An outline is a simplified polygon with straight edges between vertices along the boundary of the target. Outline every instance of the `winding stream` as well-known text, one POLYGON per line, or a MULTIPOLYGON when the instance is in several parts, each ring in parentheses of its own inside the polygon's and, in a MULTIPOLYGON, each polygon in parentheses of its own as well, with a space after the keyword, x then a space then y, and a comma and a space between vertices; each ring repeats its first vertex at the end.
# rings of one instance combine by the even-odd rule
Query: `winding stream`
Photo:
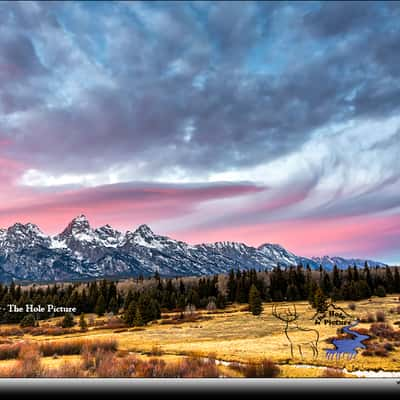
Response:
POLYGON ((352 336, 352 338, 340 339, 336 339, 332 340, 332 344, 336 347, 333 349, 326 349, 326 355, 327 359, 331 359, 335 358, 337 360, 346 355, 348 359, 354 358, 357 354, 357 349, 365 349, 366 347, 362 342, 370 338, 370 336, 361 334, 351 329, 359 324, 357 320, 356 322, 350 325, 343 327, 342 331, 352 336))

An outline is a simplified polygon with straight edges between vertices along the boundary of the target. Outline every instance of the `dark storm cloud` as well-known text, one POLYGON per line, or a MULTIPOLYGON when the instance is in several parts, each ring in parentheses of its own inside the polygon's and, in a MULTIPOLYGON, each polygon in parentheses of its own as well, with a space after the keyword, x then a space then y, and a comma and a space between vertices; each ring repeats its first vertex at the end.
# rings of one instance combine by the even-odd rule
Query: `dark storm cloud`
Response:
POLYGON ((22 34, 18 34, 0 28, 0 111, 7 114, 12 112, 29 109, 36 106, 42 100, 35 89, 44 90, 42 82, 40 82, 40 78, 45 76, 46 70, 40 61, 31 40, 26 36, 22 34))
POLYGON ((319 8, 308 13, 304 16, 304 21, 307 27, 314 33, 323 37, 345 34, 352 30, 361 29, 366 28, 368 23, 370 22, 374 23, 374 16, 378 11, 379 5, 375 3, 366 4, 362 1, 330 1, 322 3, 319 8))
POLYGON ((14 35, 0 39, 0 53, 3 57, 1 73, 9 80, 12 69, 4 68, 5 60, 14 64, 25 87, 16 89, 20 83, 14 81, 0 90, 3 107, 8 112, 26 110, 16 121, 0 122, 0 131, 15 143, 6 149, 15 158, 26 161, 36 168, 58 173, 102 171, 117 164, 132 166, 132 180, 140 173, 147 178, 175 168, 193 175, 264 163, 295 151, 309 140, 315 130, 333 123, 366 116, 385 117, 399 111, 400 87, 398 83, 400 28, 388 11, 392 4, 372 3, 324 3, 319 7, 293 3, 166 3, 123 3, 94 5, 75 3, 8 5, 8 16, 1 14, 7 30, 14 35), (275 65, 270 53, 277 44, 283 49, 281 65, 275 65))

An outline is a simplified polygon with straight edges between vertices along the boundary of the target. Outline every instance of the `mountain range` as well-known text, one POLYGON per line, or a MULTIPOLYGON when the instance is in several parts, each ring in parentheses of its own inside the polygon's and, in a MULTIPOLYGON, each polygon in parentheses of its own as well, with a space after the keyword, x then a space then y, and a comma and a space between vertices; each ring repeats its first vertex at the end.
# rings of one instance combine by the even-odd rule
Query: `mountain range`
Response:
POLYGON ((150 276, 157 272, 164 277, 187 276, 197 276, 210 274, 225 273, 232 269, 272 269, 278 266, 285 267, 302 264, 316 270, 321 265, 329 271, 335 264, 340 268, 346 268, 350 265, 364 266, 366 260, 370 266, 385 266, 385 264, 375 261, 359 259, 347 259, 339 257, 318 257, 308 258, 295 255, 279 245, 266 243, 258 247, 253 247, 237 242, 221 242, 192 245, 156 234, 146 225, 141 225, 135 231, 120 232, 107 225, 93 229, 85 216, 81 215, 73 219, 60 234, 53 236, 45 235, 36 225, 29 223, 25 224, 17 223, 7 229, 0 229, 0 281, 45 282, 80 280, 104 278, 123 278, 141 275, 150 276))

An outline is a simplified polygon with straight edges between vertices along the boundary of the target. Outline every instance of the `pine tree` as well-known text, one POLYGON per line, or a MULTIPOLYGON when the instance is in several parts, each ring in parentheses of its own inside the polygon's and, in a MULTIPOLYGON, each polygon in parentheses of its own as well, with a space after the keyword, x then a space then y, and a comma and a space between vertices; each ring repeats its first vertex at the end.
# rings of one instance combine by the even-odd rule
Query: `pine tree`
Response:
POLYGON ((331 293, 331 297, 333 301, 338 301, 343 300, 343 295, 341 289, 334 287, 331 293))
POLYGON ((228 292, 228 299, 230 302, 234 302, 235 301, 236 293, 236 283, 235 274, 233 269, 231 269, 229 275, 227 286, 228 292))
POLYGON ((246 303, 248 300, 248 292, 246 292, 245 281, 245 275, 243 274, 238 282, 236 289, 236 301, 240 303, 246 303))
POLYGON ((341 285, 341 282, 338 268, 336 264, 335 264, 333 268, 333 279, 332 277, 333 285, 334 287, 339 289, 341 285))
POLYGON ((308 286, 308 293, 307 298, 310 304, 315 308, 314 303, 315 297, 315 293, 318 287, 317 283, 313 280, 311 278, 311 280, 308 286))
POLYGON ((326 295, 329 295, 332 289, 332 284, 328 273, 324 272, 323 275, 322 284, 321 288, 326 295))
POLYGON ((313 300, 313 304, 312 304, 318 313, 324 313, 328 308, 328 303, 327 298, 321 289, 322 288, 317 287, 316 291, 315 291, 313 300))
POLYGON ((135 301, 132 300, 130 304, 126 307, 124 314, 124 319, 126 323, 128 326, 132 326, 134 323, 135 315, 137 306, 135 301))
POLYGON ((386 288, 388 293, 393 293, 394 291, 394 280, 393 275, 391 271, 390 267, 386 266, 385 273, 386 288))
POLYGON ((69 328, 74 326, 75 324, 74 319, 72 313, 66 313, 63 320, 62 321, 62 327, 65 328, 69 328))
POLYGON ((359 276, 358 269, 356 265, 354 265, 353 268, 353 279, 356 283, 359 279, 359 276))
POLYGON ((371 297, 372 292, 368 285, 366 280, 364 279, 363 279, 356 283, 357 290, 356 288, 358 295, 359 293, 359 299, 363 299, 371 297))
POLYGON ((86 291, 87 290, 83 289, 81 294, 80 299, 81 308, 82 312, 88 312, 91 310, 88 307, 88 300, 87 296, 86 291))
POLYGON ((219 309, 224 309, 226 306, 226 299, 224 295, 221 294, 223 293, 218 293, 216 300, 216 307, 219 309))
POLYGON ((263 309, 262 304, 260 293, 254 284, 253 284, 250 289, 249 294, 249 304, 250 310, 253 315, 260 315, 263 309))
POLYGON ((384 297, 386 296, 386 292, 385 288, 381 285, 380 285, 376 288, 375 295, 379 297, 384 297))
POLYGON ((149 315, 150 321, 160 319, 161 317, 161 313, 160 306, 157 300, 153 299, 150 300, 149 309, 149 315))
POLYGON ((117 315, 119 310, 119 305, 118 305, 116 297, 112 297, 109 304, 108 308, 110 312, 111 312, 115 315, 117 315))
POLYGON ((134 297, 133 294, 132 290, 130 289, 127 294, 125 298, 124 304, 124 308, 126 311, 133 300, 134 297))
POLYGON ((25 316, 24 316, 21 321, 20 324, 21 327, 34 327, 36 326, 36 322, 35 318, 33 314, 29 314, 25 316))
POLYGON ((285 296, 288 301, 292 301, 299 300, 300 298, 299 292, 296 285, 294 284, 290 284, 287 289, 286 294, 286 296, 285 296))
POLYGON ((399 268, 397 267, 395 268, 394 277, 394 292, 396 293, 400 293, 400 277, 399 268))
POLYGON ((374 291, 375 287, 374 281, 371 275, 371 272, 368 266, 368 264, 369 263, 365 262, 364 271, 365 278, 367 283, 369 287, 372 292, 374 291))
POLYGON ((79 322, 79 326, 82 331, 86 331, 87 329, 87 322, 86 322, 84 314, 82 313, 80 316, 79 322))
POLYGON ((104 296, 101 294, 98 299, 95 308, 95 313, 99 316, 103 316, 106 310, 106 304, 104 296))
POLYGON ((135 312, 134 320, 133 321, 133 325, 136 326, 143 326, 144 324, 144 323, 141 312, 140 313, 140 309, 137 305, 135 312))

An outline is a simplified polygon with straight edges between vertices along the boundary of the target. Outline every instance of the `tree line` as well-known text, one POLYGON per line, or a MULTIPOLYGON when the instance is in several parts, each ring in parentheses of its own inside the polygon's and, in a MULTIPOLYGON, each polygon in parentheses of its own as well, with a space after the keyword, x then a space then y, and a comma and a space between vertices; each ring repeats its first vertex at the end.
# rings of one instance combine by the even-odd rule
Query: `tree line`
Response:
MULTIPOLYGON (((370 268, 366 263, 363 268, 352 267, 342 270, 334 266, 333 270, 328 272, 321 267, 315 272, 308 266, 301 266, 285 268, 278 267, 270 271, 260 271, 252 270, 244 271, 232 269, 227 275, 219 275, 196 278, 162 278, 157 274, 151 278, 136 278, 136 285, 119 285, 117 281, 102 280, 85 283, 63 284, 55 284, 44 287, 33 285, 29 287, 23 287, 13 282, 9 285, 0 284, 0 323, 20 323, 29 314, 25 312, 10 312, 7 306, 12 303, 23 309, 26 304, 41 305, 52 304, 58 307, 77 307, 76 315, 92 313, 102 316, 106 314, 119 315, 130 326, 139 326, 160 318, 162 311, 192 312, 197 309, 223 309, 230 303, 248 304, 251 312, 257 316, 262 310, 262 302, 270 302, 308 300, 316 309, 322 298, 330 298, 334 301, 341 300, 357 300, 369 298, 373 295, 384 296, 388 293, 400 293, 400 274, 398 268, 370 268)), ((65 314, 44 312, 34 315, 34 320, 45 319, 65 314)))

